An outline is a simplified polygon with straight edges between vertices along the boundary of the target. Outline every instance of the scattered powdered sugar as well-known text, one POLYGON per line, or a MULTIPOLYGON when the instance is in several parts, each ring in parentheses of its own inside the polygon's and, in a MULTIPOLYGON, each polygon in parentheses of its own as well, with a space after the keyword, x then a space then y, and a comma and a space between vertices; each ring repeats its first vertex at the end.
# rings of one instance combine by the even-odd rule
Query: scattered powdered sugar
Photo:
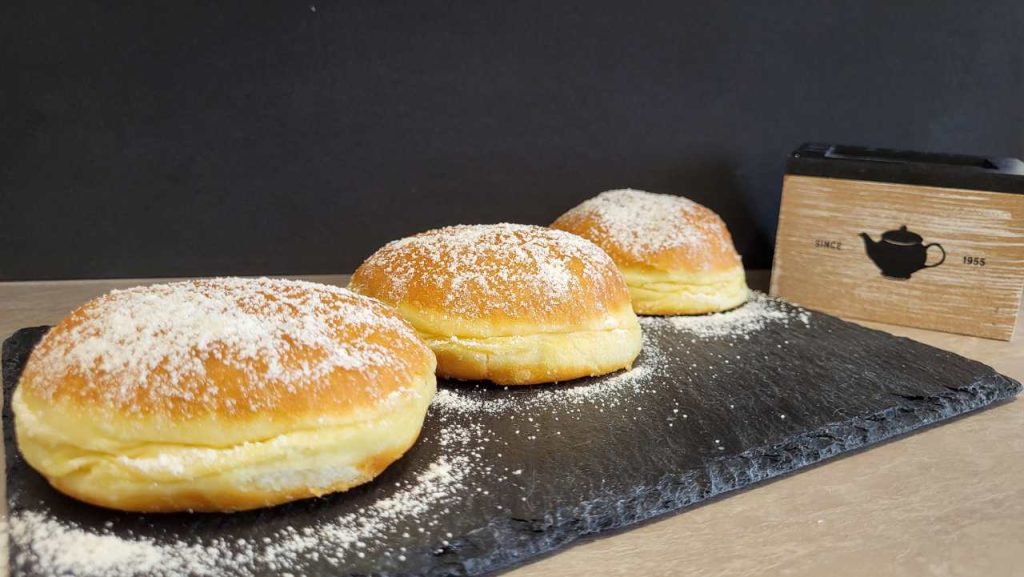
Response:
MULTIPOLYGON (((15 510, 8 524, 17 567, 30 567, 38 573, 87 577, 196 575, 200 577, 273 573, 284 575, 320 574, 327 568, 353 570, 382 571, 391 564, 414 563, 427 547, 447 546, 453 519, 461 518, 466 503, 479 496, 474 505, 507 510, 510 503, 528 502, 532 493, 529 460, 507 460, 510 453, 531 458, 530 442, 573 435, 571 421, 592 421, 599 412, 612 411, 620 421, 665 418, 668 429, 696 426, 686 403, 685 387, 706 386, 666 372, 666 367, 679 364, 679 355, 701 339, 723 341, 731 347, 773 324, 809 325, 810 313, 755 292, 748 303, 731 312, 696 317, 643 317, 644 347, 632 369, 591 379, 537 387, 441 386, 427 416, 432 425, 425 428, 420 464, 402 474, 397 482, 376 480, 364 505, 331 517, 328 505, 313 522, 305 513, 294 517, 309 525, 287 525, 256 532, 257 537, 196 537, 186 527, 160 540, 111 527, 82 526, 43 510, 15 510), (487 495, 494 487, 501 487, 501 499, 487 495)), ((154 467, 176 467, 177 461, 150 464, 154 467)), ((715 446, 724 451, 725 446, 716 438, 715 446)))
MULTIPOLYGON (((443 504, 452 500, 463 486, 462 482, 470 469, 469 457, 464 453, 439 458, 413 479, 404 483, 399 491, 353 513, 349 513, 329 522, 323 523, 311 530, 288 527, 254 556, 258 564, 279 571, 294 568, 302 556, 315 551, 319 557, 336 566, 341 565, 353 551, 358 557, 360 551, 398 531, 408 532, 407 525, 415 525, 417 532, 437 526, 452 511, 443 504)), ((385 556, 398 553, 386 550, 385 556)))
POLYGON ((557 220, 553 226, 575 231, 582 221, 593 221, 593 226, 620 250, 642 261, 647 254, 678 248, 689 250, 697 266, 709 255, 708 247, 732 249, 724 223, 709 209, 684 197, 653 193, 631 189, 621 189, 603 192, 568 211, 557 220))
MULTIPOLYGON (((348 559, 365 557, 364 551, 412 531, 424 533, 439 525, 465 486, 464 480, 476 469, 476 474, 491 472, 491 467, 473 465, 472 458, 480 456, 472 442, 482 436, 479 425, 445 423, 441 430, 439 442, 447 451, 408 480, 397 483, 391 493, 356 511, 303 528, 288 526, 260 539, 220 539, 204 540, 182 537, 157 541, 149 537, 115 534, 111 528, 89 529, 42 512, 28 510, 12 513, 6 528, 12 541, 19 549, 14 560, 18 566, 32 565, 40 573, 81 577, 111 577, 125 575, 164 577, 183 575, 209 576, 273 572, 299 572, 311 561, 342 567, 348 559)), ((381 551, 382 555, 399 557, 403 551, 381 551)))
POLYGON ((34 561, 40 571, 46 574, 89 577, 103 577, 117 575, 151 575, 158 576, 188 574, 213 575, 212 568, 219 552, 214 548, 209 549, 184 543, 159 544, 149 538, 125 538, 105 532, 97 533, 85 530, 73 523, 58 520, 46 514, 34 511, 12 513, 7 526, 11 540, 22 548, 13 562, 19 565, 34 561))
POLYGON ((665 352, 659 347, 659 341, 644 333, 642 349, 632 368, 602 376, 563 383, 547 384, 528 387, 504 387, 499 395, 494 386, 469 385, 463 387, 439 388, 431 406, 445 414, 456 415, 463 419, 478 415, 521 414, 558 412, 562 414, 582 416, 591 408, 608 409, 635 402, 640 395, 654 391, 656 377, 663 374, 666 364, 665 352))
POLYGON ((810 314, 805 310, 786 304, 759 291, 751 291, 748 303, 729 311, 704 315, 656 317, 640 317, 642 327, 648 330, 669 325, 700 338, 744 337, 763 329, 773 323, 780 323, 788 325, 792 322, 799 322, 806 326, 810 324, 810 314))
MULTIPOLYGON (((44 397, 52 396, 68 368, 84 374, 97 370, 110 376, 116 387, 85 382, 108 405, 126 411, 167 409, 172 401, 201 401, 205 406, 224 401, 204 379, 207 361, 214 358, 246 375, 248 387, 263 387, 266 382, 284 383, 282 394, 295 394, 297 386, 316 386, 317 378, 337 369, 360 371, 403 365, 404 360, 367 336, 378 334, 414 340, 412 329, 385 305, 338 287, 281 279, 220 278, 156 285, 113 291, 72 313, 73 322, 48 333, 29 366, 36 371, 33 384, 44 397), (341 333, 353 338, 338 338, 341 333)), ((244 401, 257 411, 270 393, 245 396, 244 401)))
MULTIPOLYGON (((597 378, 587 383, 534 389, 530 396, 489 392, 490 402, 442 387, 430 409, 439 426, 436 442, 442 452, 418 472, 393 485, 379 484, 379 499, 357 510, 307 526, 285 526, 264 537, 200 539, 184 533, 171 538, 157 539, 108 528, 90 528, 38 511, 17 511, 11 515, 10 532, 16 551, 15 563, 46 573, 92 577, 143 575, 158 577, 187 574, 202 576, 274 572, 301 575, 311 566, 347 567, 365 557, 403 562, 409 552, 395 543, 440 542, 453 535, 439 533, 446 520, 459 513, 459 502, 469 494, 486 496, 488 491, 476 484, 483 478, 514 490, 520 485, 513 480, 523 473, 486 458, 497 448, 510 446, 511 439, 498 437, 481 417, 502 412, 507 418, 526 417, 520 442, 536 441, 539 430, 530 415, 561 413, 564 418, 584 418, 587 404, 611 409, 651 390, 653 376, 663 363, 656 345, 649 342, 632 370, 597 378)), ((177 467, 180 463, 176 460, 150 463, 154 467, 177 467)))
POLYGON ((443 411, 465 414, 498 414, 517 411, 542 410, 557 407, 564 411, 582 403, 594 403, 613 407, 625 395, 636 395, 651 383, 656 367, 651 362, 638 365, 628 370, 595 379, 585 384, 546 385, 540 392, 512 393, 501 397, 475 390, 439 389, 432 405, 443 411))
MULTIPOLYGON (((353 276, 352 285, 356 290, 366 290, 369 277, 374 279, 371 294, 391 303, 403 302, 410 293, 443 294, 445 309, 453 314, 483 316, 499 312, 521 316, 526 311, 539 308, 548 311, 560 306, 573 305, 589 292, 595 295, 624 294, 622 283, 609 256, 591 242, 573 234, 538 226, 503 223, 490 225, 459 225, 429 231, 389 243, 366 260, 353 276)), ((600 299, 593 299, 599 307, 602 303, 600 299)))

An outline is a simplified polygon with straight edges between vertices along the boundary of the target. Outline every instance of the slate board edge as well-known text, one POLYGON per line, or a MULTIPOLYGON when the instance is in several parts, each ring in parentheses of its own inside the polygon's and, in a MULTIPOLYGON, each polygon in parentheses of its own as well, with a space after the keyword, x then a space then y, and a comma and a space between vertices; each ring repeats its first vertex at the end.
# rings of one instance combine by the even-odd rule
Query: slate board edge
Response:
MULTIPOLYGON (((739 454, 713 461, 707 469, 696 474, 663 476, 655 486, 641 487, 629 498, 623 499, 621 494, 611 494, 608 501, 598 499, 560 509, 540 522, 516 519, 500 518, 452 543, 448 552, 459 551, 458 561, 428 568, 424 575, 476 575, 508 569, 601 533, 625 528, 669 513, 678 512, 705 500, 788 474, 848 452, 869 447, 932 424, 966 414, 1012 397, 1022 391, 1020 383, 996 372, 986 365, 991 373, 961 387, 949 388, 943 394, 925 397, 907 397, 897 401, 897 406, 874 414, 853 416, 796 436, 783 443, 753 448, 739 454), (465 557, 466 551, 490 551, 488 557, 465 557), (514 548, 496 545, 515 542, 514 548)), ((23 354, 13 358, 12 351, 31 351, 49 327, 39 326, 20 329, 3 341, 3 383, 13 383, 15 370, 24 364, 23 354), (25 346, 24 340, 32 341, 31 346, 25 346)), ((14 387, 5 387, 3 412, 5 445, 14 447, 9 399, 14 387)), ((12 570, 16 546, 10 542, 9 560, 12 570)), ((8 455, 5 470, 13 461, 8 455)))
POLYGON ((788 474, 848 452, 869 447, 936 423, 967 414, 1012 398, 1022 390, 1021 383, 994 372, 977 381, 943 395, 913 400, 927 403, 926 408, 917 410, 902 406, 866 416, 855 416, 797 436, 782 444, 759 447, 731 457, 715 461, 702 478, 665 475, 656 486, 639 489, 633 499, 625 501, 618 495, 611 495, 612 502, 592 501, 558 511, 550 523, 541 524, 503 520, 466 536, 471 540, 480 540, 472 547, 493 551, 511 551, 519 554, 507 558, 465 559, 460 569, 426 573, 430 575, 477 575, 511 568, 565 547, 579 540, 605 532, 624 528, 670 513, 677 513, 697 503, 788 474), (533 541, 537 547, 530 549, 517 536, 523 533, 544 537, 533 541), (509 548, 489 546, 488 542, 516 542, 516 547, 509 548), (844 431, 861 430, 840 443, 844 431), (601 510, 614 511, 615 515, 601 514, 601 510))

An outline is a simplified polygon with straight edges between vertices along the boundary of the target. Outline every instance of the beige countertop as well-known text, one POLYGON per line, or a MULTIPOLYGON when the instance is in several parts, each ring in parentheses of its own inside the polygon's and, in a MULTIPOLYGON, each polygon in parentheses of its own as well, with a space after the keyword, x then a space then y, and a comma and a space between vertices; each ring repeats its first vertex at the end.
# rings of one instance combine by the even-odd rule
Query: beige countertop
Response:
MULTIPOLYGON (((765 576, 1024 576, 1024 400, 1017 400, 715 500, 710 503, 614 534, 591 539, 506 573, 518 577, 620 575, 765 576)), ((74 307, 111 289, 155 282, 157 279, 0 283, 0 338, 22 327, 54 323, 74 307)), ((1013 379, 1024 380, 1024 315, 1020 315, 1016 341, 1009 343, 871 323, 862 323, 985 362, 1013 379)), ((763 288, 767 278, 764 271, 753 271, 750 285, 763 288)), ((346 279, 339 275, 303 278, 340 285, 346 279)))

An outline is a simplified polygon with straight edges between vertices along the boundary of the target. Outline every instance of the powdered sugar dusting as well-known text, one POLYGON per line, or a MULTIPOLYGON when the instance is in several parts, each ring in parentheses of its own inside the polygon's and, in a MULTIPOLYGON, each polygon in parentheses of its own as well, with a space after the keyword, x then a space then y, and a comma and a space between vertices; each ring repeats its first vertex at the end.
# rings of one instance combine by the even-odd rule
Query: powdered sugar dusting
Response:
POLYGON ((596 379, 585 384, 554 385, 534 394, 525 395, 513 393, 505 396, 496 396, 472 390, 440 389, 434 399, 434 405, 443 411, 462 414, 497 414, 522 411, 549 410, 554 407, 566 412, 579 412, 581 404, 600 404, 606 407, 614 407, 626 397, 642 393, 650 386, 657 369, 655 351, 647 350, 647 361, 628 370, 596 379))
MULTIPOLYGON (((210 531, 232 533, 232 537, 194 536, 188 528, 165 523, 163 532, 137 534, 118 526, 86 525, 63 519, 40 503, 12 512, 9 528, 17 566, 43 574, 112 577, 119 575, 150 575, 157 577, 186 574, 201 576, 267 574, 287 575, 408 573, 467 544, 467 533, 480 525, 460 525, 461 518, 476 518, 484 507, 504 519, 534 518, 545 511, 534 507, 538 469, 553 464, 537 456, 553 451, 573 451, 581 441, 592 440, 595 420, 600 427, 606 411, 610 431, 621 432, 656 421, 688 438, 703 434, 702 416, 694 413, 694 387, 715 387, 715 379, 728 378, 731 370, 750 370, 748 352, 765 353, 743 340, 757 337, 758 331, 778 329, 798 333, 812 322, 809 312, 754 292, 749 303, 731 312, 699 317, 643 317, 644 347, 633 369, 596 378, 544 386, 520 387, 443 383, 429 410, 422 439, 411 453, 362 490, 258 518, 273 526, 255 528, 217 517, 210 531)), ((744 399, 712 395, 716 415, 736 410, 741 417, 744 399)), ((728 439, 708 438, 712 451, 726 451, 728 439)), ((777 418, 791 421, 781 412, 777 418)))
POLYGON ((641 317, 641 326, 646 330, 652 330, 666 324, 700 338, 746 337, 774 323, 790 324, 792 322, 808 326, 810 322, 810 313, 802 309, 795 309, 758 291, 750 291, 748 302, 738 308, 725 312, 691 316, 641 317))
MULTIPOLYGON (((467 454, 456 454, 449 457, 442 457, 431 464, 395 493, 353 513, 347 514, 310 531, 288 527, 254 556, 261 564, 278 571, 294 568, 298 561, 296 557, 313 551, 333 565, 341 565, 349 555, 360 556, 360 550, 366 548, 368 544, 384 539, 409 524, 424 530, 438 525, 443 517, 452 512, 443 505, 455 497, 470 467, 467 454)), ((401 553, 388 551, 393 556, 401 553)))
MULTIPOLYGON (((385 486, 380 491, 387 495, 356 511, 306 527, 286 526, 260 539, 221 539, 203 540, 187 537, 156 540, 145 536, 116 533, 110 527, 91 529, 41 511, 21 511, 13 513, 6 528, 12 541, 20 548, 14 562, 19 565, 31 564, 43 573, 83 577, 111 577, 125 575, 164 577, 181 575, 212 576, 273 572, 301 572, 308 562, 341 567, 353 559, 363 558, 366 551, 381 541, 392 541, 411 530, 421 534, 438 525, 451 511, 448 507, 465 488, 464 480, 475 468, 477 475, 491 471, 491 467, 472 465, 474 450, 468 443, 482 436, 478 424, 443 426, 439 442, 449 450, 406 481, 396 483, 390 493, 385 486)), ((403 553, 400 549, 375 553, 397 558, 403 553)))
POLYGON ((201 547, 192 546, 186 543, 160 544, 148 538, 128 539, 108 533, 96 533, 84 530, 75 524, 58 520, 46 514, 33 511, 13 513, 8 524, 10 538, 25 548, 14 561, 19 564, 32 560, 44 565, 47 573, 57 575, 79 575, 84 577, 118 575, 150 575, 159 576, 181 574, 211 575, 209 561, 218 554, 214 548, 207 552, 201 547))
MULTIPOLYGON (((353 276, 352 288, 366 292, 368 277, 376 278, 369 293, 390 303, 402 302, 416 292, 443 295, 443 306, 449 313, 473 317, 490 315, 499 312, 522 317, 524 311, 540 309, 543 313, 563 306, 571 306, 589 292, 598 295, 625 295, 625 288, 609 256, 594 244, 575 235, 542 227, 504 223, 492 225, 460 225, 433 230, 388 243, 363 263, 353 276)), ((598 306, 604 303, 603 299, 596 299, 598 306)))
MULTIPOLYGON (((380 497, 357 509, 307 526, 286 525, 257 538, 195 538, 184 532, 179 536, 157 540, 117 529, 86 527, 41 511, 17 511, 12 514, 10 524, 12 542, 17 546, 16 564, 47 573, 94 577, 141 575, 160 577, 185 574, 200 576, 238 575, 272 572, 297 575, 308 574, 311 567, 351 568, 364 559, 373 559, 374 567, 402 566, 408 555, 421 554, 418 543, 431 542, 445 545, 454 535, 442 532, 460 513, 461 504, 473 496, 488 499, 487 489, 478 483, 498 484, 516 501, 528 499, 529 485, 520 480, 524 470, 501 462, 500 456, 514 444, 536 442, 542 425, 530 415, 561 415, 561 419, 586 419, 588 406, 608 410, 631 405, 637 396, 652 392, 653 376, 663 364, 660 350, 649 342, 634 369, 579 383, 530 389, 530 395, 499 394, 490 386, 485 393, 496 402, 492 405, 473 395, 472 389, 441 390, 431 407, 429 418, 439 424, 434 444, 441 450, 430 462, 395 483, 376 481, 374 491, 380 497), (488 427, 486 416, 501 413, 500 418, 524 422, 513 438, 501 437, 488 427)), ((562 432, 554 429, 546 433, 557 438, 562 432)))
POLYGON ((44 398, 52 398, 64 374, 70 370, 82 374, 98 372, 110 377, 100 385, 87 378, 83 384, 106 405, 126 412, 146 410, 165 411, 177 400, 213 407, 225 402, 206 378, 207 362, 213 359, 243 374, 249 387, 266 389, 259 395, 244 395, 243 406, 220 406, 218 410, 260 410, 275 401, 274 395, 298 394, 300 388, 316 387, 318 378, 338 369, 369 373, 388 367, 404 368, 405 362, 388 347, 365 337, 382 333, 398 338, 416 339, 411 328, 387 307, 342 288, 305 282, 279 279, 223 278, 156 285, 116 291, 94 300, 71 315, 78 322, 48 333, 25 372, 34 371, 32 384, 44 398), (283 384, 274 391, 268 390, 267 383, 283 384), (338 338, 343 333, 352 338, 338 338))
MULTIPOLYGON (((731 250, 731 242, 724 224, 708 209, 684 197, 627 189, 604 191, 573 208, 555 222, 554 227, 578 232, 579 224, 585 220, 592 220, 598 236, 604 237, 619 250, 642 262, 648 255, 671 249, 687 250, 695 264, 704 264, 709 247, 718 250, 722 247, 731 250)), ((601 239, 584 234, 601 245, 601 239)))

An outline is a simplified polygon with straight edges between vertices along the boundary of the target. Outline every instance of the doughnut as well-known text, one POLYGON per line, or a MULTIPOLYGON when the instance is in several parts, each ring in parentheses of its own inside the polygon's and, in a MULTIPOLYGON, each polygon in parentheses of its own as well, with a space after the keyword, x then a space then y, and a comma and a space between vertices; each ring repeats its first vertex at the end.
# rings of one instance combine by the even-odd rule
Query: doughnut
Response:
POLYGON ((683 197, 623 189, 603 192, 573 208, 558 218, 551 226, 583 237, 595 243, 610 255, 622 273, 628 285, 635 312, 645 315, 700 314, 728 310, 746 302, 748 293, 743 266, 726 225, 716 213, 704 206, 683 197))
POLYGON ((488 380, 501 385, 521 385, 560 381, 599 375, 630 367, 641 348, 641 333, 624 280, 608 255, 581 237, 548 228, 507 223, 492 225, 462 225, 432 230, 389 243, 367 259, 353 274, 350 289, 394 305, 437 355, 439 376, 463 380, 488 380))
POLYGON ((45 335, 26 363, 12 400, 17 444, 26 461, 63 494, 99 506, 136 512, 239 511, 342 491, 371 480, 405 452, 417 438, 436 387, 434 355, 391 307, 341 288, 289 280, 224 278, 162 284, 111 292, 76 309, 45 335))

